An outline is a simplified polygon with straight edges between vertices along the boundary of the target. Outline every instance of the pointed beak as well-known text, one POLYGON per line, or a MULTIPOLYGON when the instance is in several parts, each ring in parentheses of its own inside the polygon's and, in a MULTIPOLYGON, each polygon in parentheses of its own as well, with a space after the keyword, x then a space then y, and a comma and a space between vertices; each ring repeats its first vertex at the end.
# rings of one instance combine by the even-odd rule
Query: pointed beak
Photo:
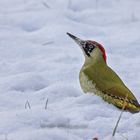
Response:
POLYGON ((74 40, 77 44, 83 48, 85 47, 86 41, 83 40, 69 33, 67 33, 68 36, 74 40))

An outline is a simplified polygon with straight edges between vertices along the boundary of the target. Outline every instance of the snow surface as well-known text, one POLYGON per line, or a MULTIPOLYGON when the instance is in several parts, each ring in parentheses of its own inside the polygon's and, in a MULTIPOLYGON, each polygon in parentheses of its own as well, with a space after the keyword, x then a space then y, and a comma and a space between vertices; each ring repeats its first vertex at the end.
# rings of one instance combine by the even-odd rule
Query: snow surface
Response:
MULTIPOLYGON (((1 0, 0 3, 0 140, 92 140, 92 138, 97 137, 101 140, 107 140, 111 139, 112 132, 118 118, 120 111, 113 106, 106 103, 96 96, 88 94, 84 94, 81 89, 79 83, 79 71, 84 61, 84 57, 80 49, 66 34, 67 31, 83 39, 92 39, 97 41, 104 45, 108 56, 107 60, 108 64, 116 71, 127 85, 133 92, 140 102, 140 30, 140 1, 138 0, 77 0, 20 0, 1 0), (29 102, 31 109, 26 104, 27 100, 29 102), (48 99, 47 107, 45 108, 47 99, 48 99)), ((130 140, 140 140, 140 114, 131 114, 125 111, 119 125, 116 136, 113 140, 125 140, 124 136, 130 140)))

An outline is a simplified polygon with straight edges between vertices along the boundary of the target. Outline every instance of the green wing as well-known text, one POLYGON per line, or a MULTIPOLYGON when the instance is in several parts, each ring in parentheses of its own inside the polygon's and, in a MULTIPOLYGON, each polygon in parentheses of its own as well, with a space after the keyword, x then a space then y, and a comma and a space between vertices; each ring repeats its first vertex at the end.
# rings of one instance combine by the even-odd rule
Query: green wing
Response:
POLYGON ((125 85, 119 77, 111 68, 106 65, 103 65, 99 64, 91 67, 89 67, 85 69, 83 69, 84 74, 88 77, 88 79, 94 83, 96 83, 96 88, 102 90, 102 93, 105 95, 102 95, 102 98, 108 102, 111 103, 120 108, 122 108, 124 101, 126 98, 127 96, 127 100, 128 104, 126 108, 128 110, 131 112, 136 112, 140 111, 140 106, 137 100, 133 94, 125 85))

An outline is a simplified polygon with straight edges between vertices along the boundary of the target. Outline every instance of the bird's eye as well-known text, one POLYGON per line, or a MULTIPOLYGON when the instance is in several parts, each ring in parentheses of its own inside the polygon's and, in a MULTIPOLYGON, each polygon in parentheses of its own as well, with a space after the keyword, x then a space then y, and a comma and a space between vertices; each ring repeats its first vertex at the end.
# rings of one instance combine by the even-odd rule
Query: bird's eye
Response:
POLYGON ((93 52, 91 51, 96 47, 94 45, 90 44, 88 47, 89 52, 93 52))
POLYGON ((91 45, 89 45, 89 48, 93 48, 93 46, 91 45))
POLYGON ((90 55, 90 54, 93 50, 95 47, 93 44, 87 43, 83 45, 85 45, 84 48, 85 52, 89 57, 90 55))

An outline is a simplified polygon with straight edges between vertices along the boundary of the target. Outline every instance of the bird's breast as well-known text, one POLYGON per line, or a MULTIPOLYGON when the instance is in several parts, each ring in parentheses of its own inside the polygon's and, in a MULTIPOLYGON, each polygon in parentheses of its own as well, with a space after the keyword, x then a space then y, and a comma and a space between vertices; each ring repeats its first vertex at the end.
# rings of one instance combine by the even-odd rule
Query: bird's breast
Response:
POLYGON ((80 82, 81 88, 82 88, 84 92, 89 92, 97 94, 99 92, 101 91, 98 91, 96 87, 96 83, 93 81, 89 80, 88 76, 83 72, 80 72, 80 82))
POLYGON ((85 93, 91 93, 97 95, 101 97, 105 100, 109 102, 111 102, 109 101, 113 98, 111 97, 106 94, 105 94, 96 87, 96 83, 93 81, 89 80, 88 76, 83 72, 80 72, 80 83, 81 87, 85 93))
POLYGON ((85 93, 92 93, 101 97, 106 101, 109 103, 112 103, 110 102, 114 99, 110 96, 107 95, 109 94, 106 94, 101 91, 96 87, 96 83, 93 81, 89 80, 88 76, 83 72, 80 72, 80 83, 81 87, 85 93))

